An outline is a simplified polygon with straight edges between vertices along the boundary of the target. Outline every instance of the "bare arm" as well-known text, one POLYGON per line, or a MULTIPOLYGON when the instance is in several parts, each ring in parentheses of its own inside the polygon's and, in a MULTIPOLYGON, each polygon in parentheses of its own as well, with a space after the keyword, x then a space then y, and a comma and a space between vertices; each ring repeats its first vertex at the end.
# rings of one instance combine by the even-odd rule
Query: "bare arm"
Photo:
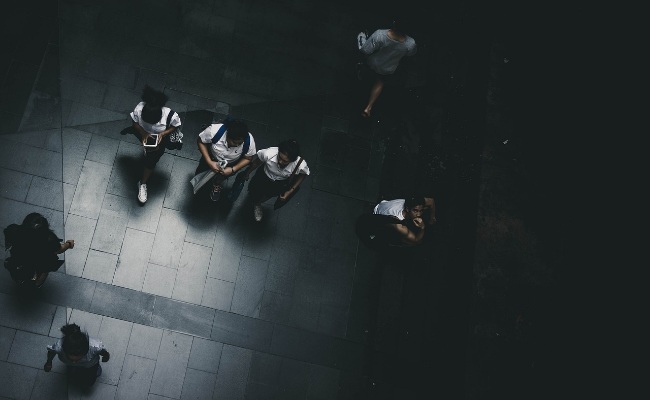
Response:
POLYGON ((298 173, 295 183, 289 189, 280 196, 280 199, 283 201, 294 192, 295 192, 302 182, 306 177, 306 174, 304 174, 300 173, 299 175, 298 173))
POLYGON ((60 254, 66 251, 66 250, 74 248, 74 240, 66 240, 65 242, 61 244, 59 249, 56 254, 60 254))
POLYGON ((226 168, 223 173, 225 176, 229 176, 234 174, 238 171, 239 171, 251 163, 251 160, 254 158, 251 156, 243 156, 234 166, 226 168))
POLYGON ((245 179, 248 180, 250 176, 251 173, 263 163, 258 157, 254 157, 252 161, 249 165, 244 174, 245 179))
POLYGON ((54 357, 55 357, 57 353, 54 351, 48 349, 46 363, 45 363, 43 368, 45 372, 49 372, 51 370, 52 366, 52 361, 54 357))
POLYGON ((402 237, 402 241, 407 244, 411 245, 415 245, 420 244, 424 236, 424 224, 421 218, 415 218, 413 221, 416 226, 421 229, 416 233, 412 231, 404 225, 398 224, 393 224, 394 228, 402 237))
POLYGON ((425 209, 430 209, 429 217, 427 222, 431 225, 437 223, 436 214, 435 202, 433 198, 432 197, 430 198, 425 198, 425 209))
POLYGON ((200 137, 198 137, 197 140, 198 148, 204 159, 208 165, 214 171, 218 173, 222 172, 223 171, 217 162, 213 161, 210 156, 209 151, 208 145, 202 142, 200 137))

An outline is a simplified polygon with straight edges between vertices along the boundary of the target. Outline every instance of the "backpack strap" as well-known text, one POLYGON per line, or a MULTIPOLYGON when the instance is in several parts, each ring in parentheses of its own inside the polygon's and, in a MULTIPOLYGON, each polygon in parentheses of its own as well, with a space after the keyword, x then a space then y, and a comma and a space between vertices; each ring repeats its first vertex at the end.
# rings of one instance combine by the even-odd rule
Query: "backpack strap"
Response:
POLYGON ((174 112, 172 109, 168 109, 170 110, 167 117, 166 124, 166 129, 169 129, 174 112))

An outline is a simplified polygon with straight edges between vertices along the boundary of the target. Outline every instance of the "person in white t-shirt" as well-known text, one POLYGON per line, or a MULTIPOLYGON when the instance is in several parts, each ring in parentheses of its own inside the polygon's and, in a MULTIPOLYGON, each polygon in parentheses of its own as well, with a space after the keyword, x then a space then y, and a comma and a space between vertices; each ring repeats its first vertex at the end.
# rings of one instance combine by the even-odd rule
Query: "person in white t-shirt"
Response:
POLYGON ((425 224, 422 217, 427 210, 429 211, 427 221, 430 226, 436 223, 435 203, 433 197, 411 197, 406 199, 383 200, 374 207, 373 214, 385 215, 395 218, 401 223, 387 224, 385 226, 393 232, 391 236, 396 236, 394 245, 400 245, 405 246, 419 244, 422 240, 424 236, 425 224))
POLYGON ((374 72, 375 80, 371 88, 368 103, 362 112, 362 116, 366 118, 370 117, 372 109, 383 89, 385 84, 391 81, 393 75, 397 69, 402 57, 415 55, 417 51, 417 47, 414 39, 405 33, 404 24, 401 19, 396 18, 393 22, 391 29, 378 29, 367 39, 360 48, 361 53, 365 55, 368 67, 374 72))
POLYGON ((295 139, 289 139, 282 142, 276 147, 259 150, 256 157, 245 172, 245 180, 249 179, 251 172, 263 164, 264 169, 257 171, 247 187, 254 207, 254 217, 257 222, 261 221, 263 216, 262 203, 274 196, 278 196, 280 201, 287 201, 296 191, 310 171, 305 160, 300 157, 300 145, 295 139), (290 178, 295 169, 294 178, 290 178))
POLYGON ((211 201, 218 201, 222 190, 222 183, 228 178, 235 175, 249 164, 256 152, 254 137, 249 133, 246 123, 238 119, 234 119, 210 125, 200 133, 197 139, 198 147, 202 156, 194 175, 210 169, 217 173, 212 180, 212 188, 210 195, 211 201), (217 136, 220 130, 225 125, 220 138, 217 136))
POLYGON ((167 95, 146 85, 143 90, 142 100, 130 114, 133 123, 132 130, 136 137, 140 140, 143 145, 156 136, 155 147, 144 147, 145 152, 143 173, 138 184, 138 200, 142 203, 147 202, 147 183, 157 163, 165 152, 165 142, 170 139, 168 136, 181 126, 181 120, 178 114, 174 112, 169 108, 164 106, 168 99, 167 95), (170 113, 172 113, 169 127, 167 127, 167 121, 170 113))
POLYGON ((87 333, 81 331, 80 327, 75 324, 64 325, 60 330, 65 335, 55 343, 47 346, 47 359, 43 368, 45 372, 50 372, 52 368, 52 361, 56 355, 60 361, 68 367, 68 375, 70 380, 85 387, 93 385, 102 371, 99 361, 105 362, 109 361, 110 355, 101 341, 97 339, 89 337, 87 333))

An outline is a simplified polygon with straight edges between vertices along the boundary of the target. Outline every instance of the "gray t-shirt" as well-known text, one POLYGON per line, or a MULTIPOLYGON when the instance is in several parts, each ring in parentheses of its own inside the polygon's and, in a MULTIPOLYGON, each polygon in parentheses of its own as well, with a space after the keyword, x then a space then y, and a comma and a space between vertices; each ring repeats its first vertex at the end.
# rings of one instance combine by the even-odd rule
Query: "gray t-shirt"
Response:
POLYGON ((105 349, 104 344, 100 340, 89 337, 89 351, 82 359, 76 362, 71 361, 63 351, 62 348, 62 338, 52 345, 48 345, 46 349, 56 352, 60 361, 69 366, 89 368, 93 366, 99 362, 100 352, 105 349))
POLYGON ((377 73, 383 75, 388 75, 394 73, 401 59, 405 56, 413 56, 417 51, 417 47, 414 39, 408 36, 403 43, 392 39, 388 35, 388 29, 381 29, 375 31, 366 41, 361 48, 361 52, 367 55, 367 63, 370 68, 377 73))

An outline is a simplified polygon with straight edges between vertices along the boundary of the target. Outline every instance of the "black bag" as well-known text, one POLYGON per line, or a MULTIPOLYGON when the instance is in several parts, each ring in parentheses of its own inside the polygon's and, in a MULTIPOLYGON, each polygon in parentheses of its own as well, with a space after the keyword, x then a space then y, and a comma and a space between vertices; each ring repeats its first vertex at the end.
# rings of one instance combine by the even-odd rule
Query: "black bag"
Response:
MULTIPOLYGON (((176 127, 176 129, 170 134, 164 138, 164 145, 166 149, 171 150, 181 150, 183 145, 182 138, 183 138, 183 134, 180 129, 180 127, 176 127)), ((167 130, 171 125, 171 120, 173 116, 174 111, 170 109, 167 117, 166 126, 167 130)))
POLYGON ((4 261, 4 266, 9 272, 11 277, 16 283, 21 284, 31 279, 34 275, 34 271, 32 268, 28 268, 17 260, 15 257, 9 256, 4 261))

